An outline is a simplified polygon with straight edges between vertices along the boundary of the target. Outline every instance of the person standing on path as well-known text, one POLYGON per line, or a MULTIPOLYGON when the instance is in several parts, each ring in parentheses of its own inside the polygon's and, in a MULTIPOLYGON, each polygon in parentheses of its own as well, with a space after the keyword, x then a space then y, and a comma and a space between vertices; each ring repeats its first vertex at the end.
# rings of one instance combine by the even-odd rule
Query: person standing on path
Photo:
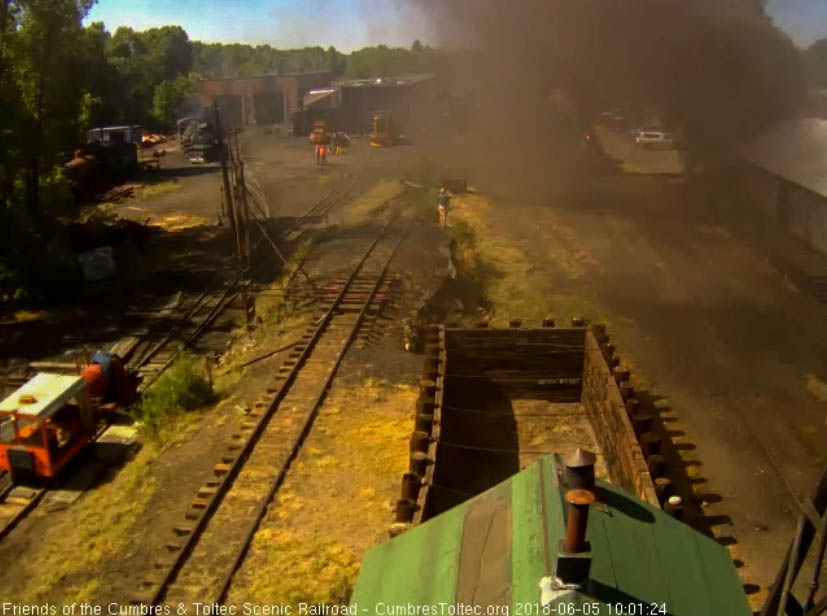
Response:
POLYGON ((450 201, 450 196, 445 188, 441 188, 437 200, 438 204, 440 227, 447 227, 447 212, 450 201))

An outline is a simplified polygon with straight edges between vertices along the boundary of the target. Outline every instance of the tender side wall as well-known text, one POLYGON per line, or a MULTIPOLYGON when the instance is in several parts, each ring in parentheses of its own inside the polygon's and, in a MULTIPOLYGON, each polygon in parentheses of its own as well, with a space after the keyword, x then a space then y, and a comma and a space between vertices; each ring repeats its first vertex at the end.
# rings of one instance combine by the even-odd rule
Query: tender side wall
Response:
POLYGON ((592 332, 588 331, 585 338, 585 352, 581 401, 592 425, 613 482, 655 507, 660 507, 652 480, 615 379, 606 362, 604 354, 592 332))

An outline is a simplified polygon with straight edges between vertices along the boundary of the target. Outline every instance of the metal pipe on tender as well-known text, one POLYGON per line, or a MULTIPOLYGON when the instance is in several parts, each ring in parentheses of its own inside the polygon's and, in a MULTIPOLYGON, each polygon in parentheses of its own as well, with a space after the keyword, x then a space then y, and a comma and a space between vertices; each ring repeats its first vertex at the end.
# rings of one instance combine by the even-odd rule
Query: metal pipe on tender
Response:
POLYGON ((564 544, 566 550, 571 553, 579 553, 584 551, 585 547, 585 540, 587 528, 589 506, 594 502, 595 497, 594 493, 588 490, 576 489, 567 491, 565 495, 566 502, 569 504, 567 516, 566 534, 564 544))

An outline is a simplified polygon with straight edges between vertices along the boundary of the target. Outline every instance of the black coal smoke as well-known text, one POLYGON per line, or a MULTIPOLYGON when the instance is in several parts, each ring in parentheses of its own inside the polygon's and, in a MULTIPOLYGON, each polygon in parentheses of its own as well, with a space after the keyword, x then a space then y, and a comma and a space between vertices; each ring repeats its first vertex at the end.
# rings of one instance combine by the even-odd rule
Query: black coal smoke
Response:
POLYGON ((659 120, 683 136, 691 164, 713 165, 729 158, 740 145, 792 114, 803 97, 804 83, 800 54, 788 37, 773 25, 759 0, 412 0, 429 16, 442 46, 456 50, 455 60, 442 69, 455 87, 474 93, 480 107, 479 128, 488 138, 485 153, 508 163, 508 176, 525 183, 548 177, 550 168, 565 169, 579 138, 603 108, 618 107, 638 121, 659 120))

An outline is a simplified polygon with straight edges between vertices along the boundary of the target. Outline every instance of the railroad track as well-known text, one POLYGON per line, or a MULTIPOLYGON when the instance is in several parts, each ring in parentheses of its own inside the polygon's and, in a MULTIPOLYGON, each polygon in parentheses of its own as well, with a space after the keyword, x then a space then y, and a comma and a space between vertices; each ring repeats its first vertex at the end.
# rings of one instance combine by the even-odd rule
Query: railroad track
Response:
POLYGON ((216 289, 198 294, 190 294, 180 299, 173 313, 166 317, 159 318, 166 325, 146 335, 133 353, 128 364, 129 369, 143 377, 138 389, 144 391, 211 325, 235 297, 238 291, 236 287, 237 279, 223 283, 216 289))
MULTIPOLYGON (((126 355, 128 368, 142 377, 139 387, 139 392, 146 391, 161 375, 220 315, 239 293, 239 277, 233 279, 216 284, 215 279, 209 284, 212 288, 198 293, 182 293, 167 306, 152 315, 156 323, 155 327, 135 338, 126 355)), ((0 541, 6 537, 40 502, 48 491, 48 486, 15 484, 7 472, 0 476, 0 541)), ((344 190, 335 189, 313 205, 289 226, 285 233, 295 232, 305 222, 313 218, 324 218, 353 195, 350 191, 359 176, 348 176, 348 184, 344 190)), ((339 282, 344 293, 337 304, 344 311, 363 299, 366 283, 364 279, 354 278, 347 286, 339 282)), ((26 377, 6 378, 8 387, 13 389, 25 383, 26 377)), ((322 300, 333 301, 332 290, 336 288, 335 282, 323 289, 322 300)), ((384 283, 377 290, 374 301, 382 303, 387 289, 384 283)), ((290 276, 290 283, 294 280, 299 269, 297 266, 290 276)), ((262 237, 253 248, 254 254, 262 242, 262 237)), ((99 427, 98 436, 106 428, 107 424, 99 427)))
POLYGON ((307 435, 345 354, 355 339, 364 320, 388 290, 388 266, 408 231, 399 222, 389 222, 370 245, 347 279, 334 282, 325 291, 329 300, 324 311, 304 334, 302 343, 293 350, 274 376, 273 382, 254 405, 237 433, 233 435, 221 460, 214 468, 214 477, 198 491, 185 514, 183 523, 173 529, 171 540, 165 545, 163 557, 156 562, 152 574, 142 581, 138 595, 132 598, 133 603, 156 605, 162 603, 222 602, 255 534, 259 524, 307 435))

